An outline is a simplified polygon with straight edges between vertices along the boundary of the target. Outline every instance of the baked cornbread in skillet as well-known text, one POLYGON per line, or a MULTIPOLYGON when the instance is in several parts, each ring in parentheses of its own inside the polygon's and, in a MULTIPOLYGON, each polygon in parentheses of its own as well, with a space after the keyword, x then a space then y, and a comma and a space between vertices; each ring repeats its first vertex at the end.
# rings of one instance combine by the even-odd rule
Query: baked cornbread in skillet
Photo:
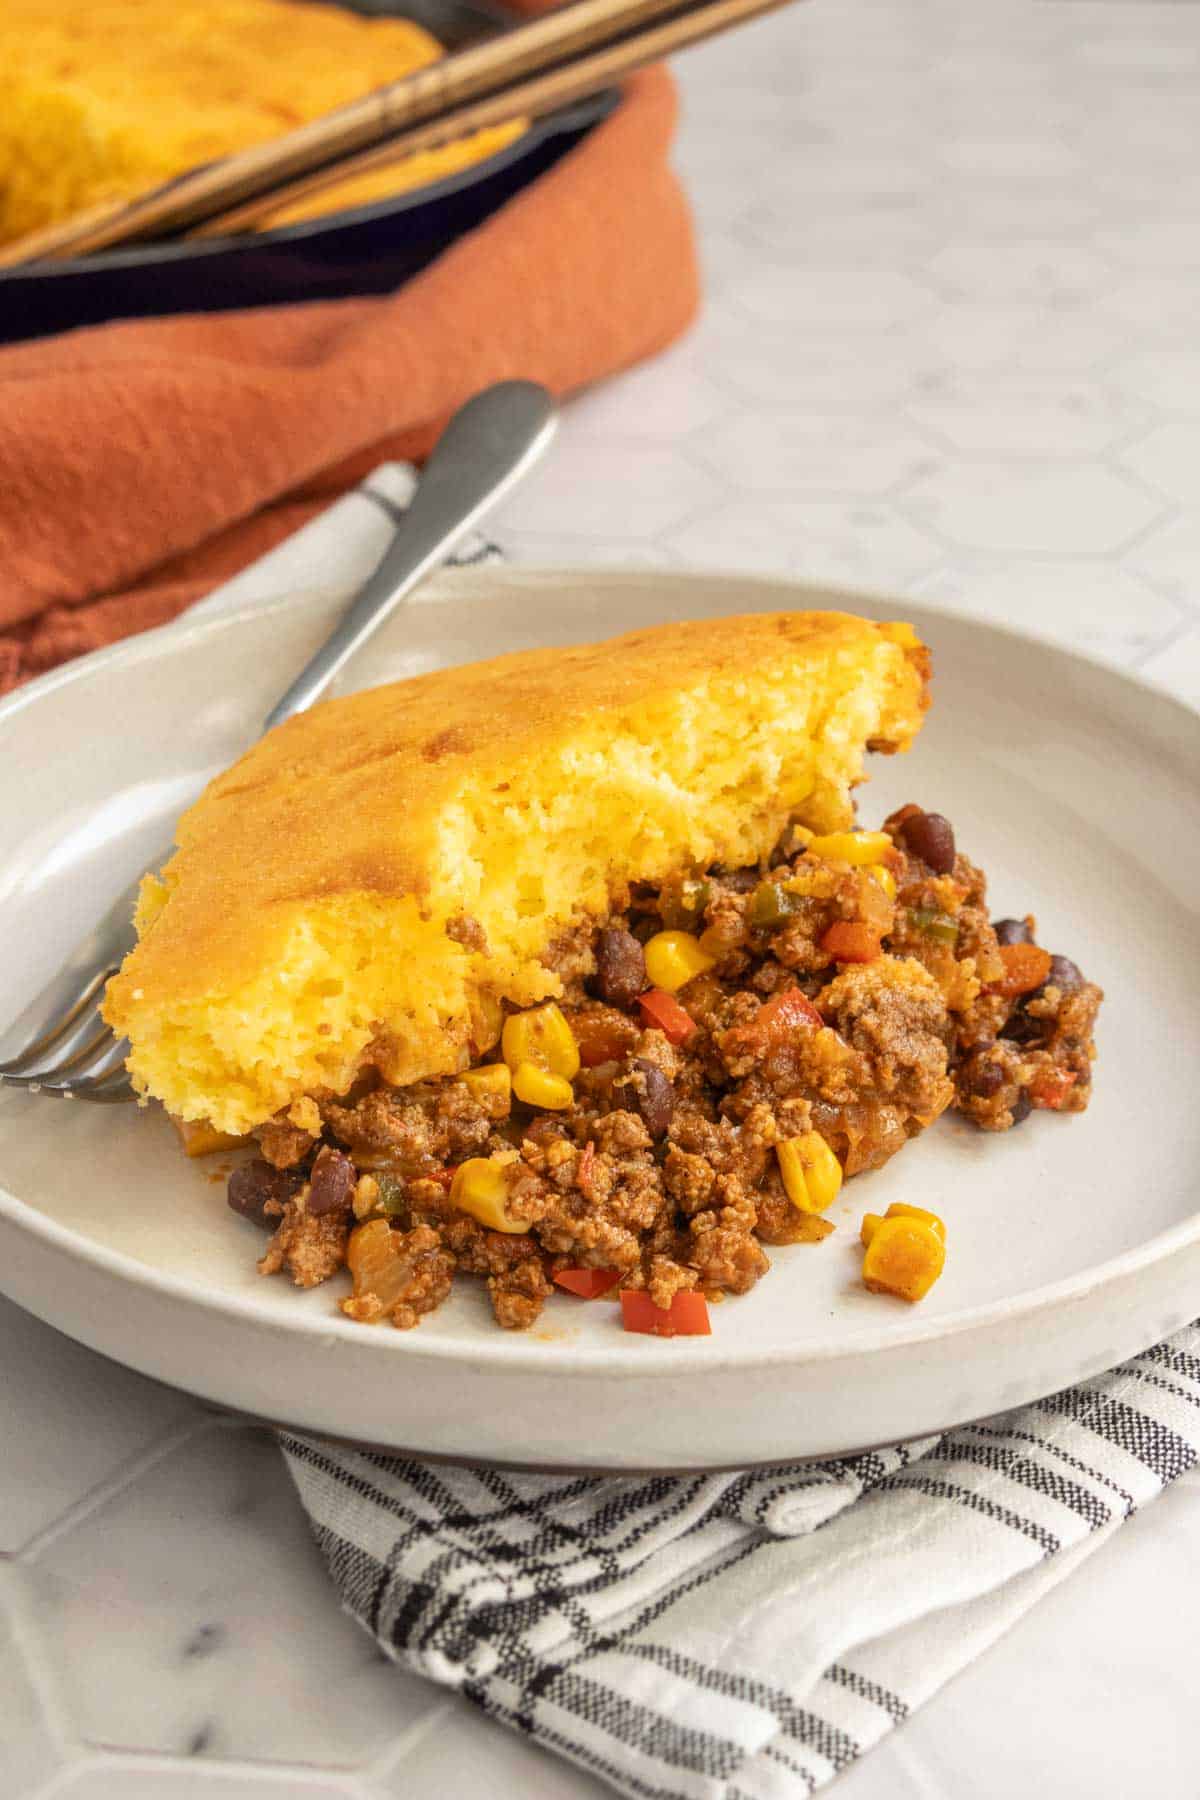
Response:
POLYGON ((133 1080, 176 1116, 242 1135, 312 1093, 344 1093, 368 1066, 394 1087, 458 1070, 498 1040, 505 1005, 522 1009, 563 990, 550 950, 572 927, 601 921, 632 882, 659 882, 682 868, 745 867, 767 856, 791 820, 824 832, 847 826, 867 749, 904 750, 920 727, 929 657, 908 625, 876 624, 840 613, 788 613, 669 624, 598 644, 523 652, 330 701, 275 729, 214 783, 178 824, 176 855, 144 885, 138 913, 139 943, 110 987, 104 1016, 130 1043, 133 1080))
MULTIPOLYGON (((0 8, 0 243, 112 200, 130 197, 182 172, 275 137, 438 60, 444 51, 435 38, 410 19, 362 16, 341 5, 283 0, 94 0, 79 8, 50 0, 4 0, 0 8)), ((492 128, 338 185, 289 208, 271 223, 290 222, 394 195, 454 173, 499 149, 523 129, 519 123, 492 128)))

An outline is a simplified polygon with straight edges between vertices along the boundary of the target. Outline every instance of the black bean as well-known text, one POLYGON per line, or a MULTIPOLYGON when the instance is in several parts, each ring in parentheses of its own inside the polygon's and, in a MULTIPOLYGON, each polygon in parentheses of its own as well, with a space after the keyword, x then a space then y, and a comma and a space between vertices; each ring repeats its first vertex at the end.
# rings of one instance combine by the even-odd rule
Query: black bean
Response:
POLYGON ((278 1214, 269 1214, 264 1210, 270 1201, 281 1207, 299 1191, 306 1177, 297 1169, 279 1170, 260 1158, 241 1165, 231 1173, 228 1181, 227 1196, 229 1206, 240 1216, 269 1229, 274 1229, 278 1214))
POLYGON ((318 1216, 350 1210, 352 1196, 357 1180, 354 1164, 344 1152, 325 1146, 318 1153, 311 1171, 307 1210, 310 1215, 318 1216))
POLYGON ((613 1086, 613 1098, 620 1109, 640 1113, 652 1140, 657 1140, 666 1136, 671 1126, 675 1101, 673 1084, 662 1071, 646 1059, 636 1058, 631 1062, 629 1075, 613 1086))
POLYGON ((1043 1039, 1047 1029, 1047 1022, 1033 1018, 1019 1005, 1001 1029, 1001 1037, 1011 1042, 1019 1044, 1027 1044, 1043 1039))
POLYGON ((1053 954, 1044 986, 1053 986, 1062 990, 1072 990, 1084 984, 1084 977, 1077 965, 1069 958, 1053 954))
POLYGON ((1015 1127, 1028 1117, 1033 1109, 1032 1102, 1026 1089, 1021 1089, 1011 1108, 1012 1122, 1015 1127))
POLYGON ((993 927, 999 944, 1004 945, 1033 942, 1033 936, 1025 920, 1008 918, 996 921, 993 927))
POLYGON ((609 927, 600 932, 596 948, 596 973, 593 984, 600 998, 614 1006, 631 1008, 647 986, 645 959, 641 943, 629 931, 616 927, 609 927))
POLYGON ((989 1059, 986 1051, 980 1051, 971 1056, 964 1064, 960 1072, 960 1083, 967 1093, 980 1098, 991 1098, 1002 1088, 1006 1079, 1004 1068, 1000 1063, 989 1059))
POLYGON ((945 817, 937 813, 922 812, 911 816, 904 822, 901 831, 906 847, 936 874, 949 874, 954 870, 956 852, 953 828, 945 817))

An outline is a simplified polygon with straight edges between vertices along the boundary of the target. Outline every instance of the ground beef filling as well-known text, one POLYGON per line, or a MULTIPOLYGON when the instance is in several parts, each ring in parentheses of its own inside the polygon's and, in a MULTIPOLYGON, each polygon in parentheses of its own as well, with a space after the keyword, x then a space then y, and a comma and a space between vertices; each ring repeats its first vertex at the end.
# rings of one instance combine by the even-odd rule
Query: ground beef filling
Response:
MULTIPOLYGON (((770 1266, 764 1246, 818 1240, 830 1224, 790 1204, 774 1149, 776 1143, 817 1130, 850 1176, 881 1165, 953 1105, 986 1131, 1006 1131, 1039 1110, 1083 1111, 1091 1094, 1092 1034, 1102 992, 1070 960, 1037 947, 1033 919, 990 921, 983 873, 955 848, 952 829, 940 816, 909 805, 884 822, 890 845, 872 865, 807 848, 811 833, 791 829, 764 869, 693 871, 621 894, 608 923, 565 931, 546 956, 564 986, 559 1003, 581 1051, 569 1109, 542 1112, 496 1087, 455 1078, 391 1090, 372 1075, 344 1097, 309 1096, 259 1130, 261 1157, 231 1177, 230 1204, 274 1232, 259 1269, 288 1271, 300 1286, 315 1286, 348 1262, 356 1284, 348 1316, 410 1327, 445 1299, 457 1274, 484 1276, 497 1323, 512 1330, 532 1326, 561 1270, 608 1270, 665 1309, 680 1291, 699 1288, 709 1299, 748 1292, 770 1266), (712 962, 673 996, 692 1028, 648 1004, 644 944, 663 930, 686 932, 712 962), (451 1202, 453 1171, 468 1158, 503 1160, 510 1231, 490 1230, 451 1202)), ((466 917, 452 922, 458 941, 473 943, 478 928, 466 917)))

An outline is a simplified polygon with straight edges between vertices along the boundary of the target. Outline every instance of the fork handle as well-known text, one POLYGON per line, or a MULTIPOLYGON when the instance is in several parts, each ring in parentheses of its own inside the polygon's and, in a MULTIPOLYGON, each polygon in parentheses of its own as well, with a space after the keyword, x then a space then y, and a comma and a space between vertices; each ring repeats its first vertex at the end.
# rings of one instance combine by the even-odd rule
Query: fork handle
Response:
POLYGON ((414 496, 387 551, 334 630, 265 719, 264 731, 303 711, 319 699, 351 656, 367 641, 410 592, 514 485, 547 447, 557 425, 554 401, 543 387, 527 380, 501 381, 481 392, 453 415, 424 469, 414 496))

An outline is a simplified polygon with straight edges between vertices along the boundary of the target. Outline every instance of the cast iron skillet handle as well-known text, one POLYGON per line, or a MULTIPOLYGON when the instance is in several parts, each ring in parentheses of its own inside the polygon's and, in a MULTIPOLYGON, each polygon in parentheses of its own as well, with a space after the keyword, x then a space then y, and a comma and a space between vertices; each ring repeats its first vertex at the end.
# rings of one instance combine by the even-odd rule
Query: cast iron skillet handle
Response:
POLYGON ((555 405, 547 390, 530 381, 512 380, 490 386, 464 405, 451 419, 425 467, 411 503, 388 550, 326 642, 305 667, 265 720, 264 731, 313 705, 352 655, 363 645, 430 569, 443 561, 462 538, 516 484, 550 444, 557 423, 555 405))

